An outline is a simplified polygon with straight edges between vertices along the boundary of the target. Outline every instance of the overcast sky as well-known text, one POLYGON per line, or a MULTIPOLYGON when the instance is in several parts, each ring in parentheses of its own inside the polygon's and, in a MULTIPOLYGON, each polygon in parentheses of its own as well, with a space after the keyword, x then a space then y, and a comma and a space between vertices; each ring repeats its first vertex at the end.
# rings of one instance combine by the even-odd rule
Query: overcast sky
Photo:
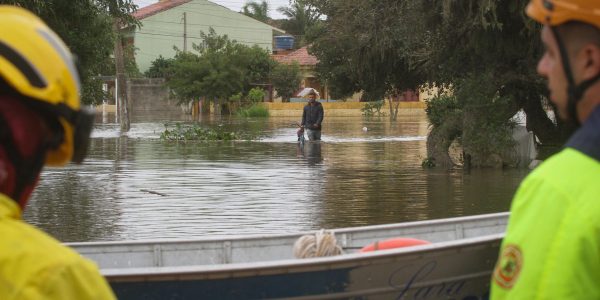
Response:
MULTIPOLYGON (((266 0, 269 6, 270 11, 269 12, 269 16, 274 19, 278 19, 285 18, 281 13, 277 12, 277 8, 284 6, 289 6, 289 0, 266 0)), ((243 0, 209 0, 212 2, 219 4, 237 12, 241 11, 244 4, 249 1, 243 0)), ((159 1, 158 0, 133 0, 139 7, 143 7, 159 1)), ((256 1, 261 3, 261 0, 256 1)))

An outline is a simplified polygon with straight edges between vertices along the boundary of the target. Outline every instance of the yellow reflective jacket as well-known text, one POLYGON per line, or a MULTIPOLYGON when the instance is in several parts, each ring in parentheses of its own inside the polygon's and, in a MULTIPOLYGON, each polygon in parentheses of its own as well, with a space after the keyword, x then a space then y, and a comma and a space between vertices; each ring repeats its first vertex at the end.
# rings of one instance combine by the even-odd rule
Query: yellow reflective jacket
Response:
POLYGON ((0 193, 0 300, 23 299, 116 299, 106 281, 100 274, 96 265, 69 248, 62 245, 56 240, 39 230, 21 220, 21 211, 16 202, 0 193))
POLYGON ((596 109, 590 120, 571 138, 564 150, 549 159, 530 174, 521 185, 513 201, 507 232, 502 244, 501 252, 492 277, 491 300, 508 299, 600 299, 600 109, 596 109))

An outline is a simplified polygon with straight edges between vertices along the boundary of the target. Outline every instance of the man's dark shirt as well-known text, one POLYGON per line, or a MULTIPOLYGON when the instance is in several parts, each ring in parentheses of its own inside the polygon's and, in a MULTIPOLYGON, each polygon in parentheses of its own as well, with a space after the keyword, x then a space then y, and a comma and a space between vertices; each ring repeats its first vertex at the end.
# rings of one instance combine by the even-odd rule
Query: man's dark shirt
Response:
POLYGON ((319 102, 315 101, 312 105, 310 103, 304 106, 302 120, 301 124, 306 126, 306 128, 313 130, 321 130, 321 124, 323 120, 324 114, 323 105, 319 102), (317 124, 317 127, 313 127, 314 124, 317 124))
POLYGON ((572 136, 567 143, 566 147, 574 148, 587 155, 599 161, 600 161, 600 105, 597 105, 585 122, 582 125, 572 136))

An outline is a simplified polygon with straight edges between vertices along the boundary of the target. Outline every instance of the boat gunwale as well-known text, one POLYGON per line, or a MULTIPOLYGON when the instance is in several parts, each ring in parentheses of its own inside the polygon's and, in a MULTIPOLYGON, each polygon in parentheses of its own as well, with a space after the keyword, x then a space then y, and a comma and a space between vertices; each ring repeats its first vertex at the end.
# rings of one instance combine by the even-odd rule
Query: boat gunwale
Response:
MULTIPOLYGON (((188 239, 155 239, 135 240, 113 241, 79 242, 73 242, 63 243, 67 246, 77 248, 100 246, 134 246, 152 244, 160 244, 164 245, 173 244, 188 244, 208 242, 214 242, 254 240, 272 240, 277 239, 292 238, 304 235, 314 234, 317 230, 304 231, 293 233, 271 234, 241 235, 235 235, 227 236, 223 235, 188 239)), ((348 233, 377 231, 408 228, 429 227, 435 225, 446 225, 458 224, 480 220, 495 219, 504 220, 508 218, 510 212, 503 212, 499 213, 484 214, 468 216, 449 218, 419 221, 385 224, 327 229, 337 235, 348 233)))
POLYGON ((180 266, 101 269, 102 274, 112 282, 145 281, 162 281, 166 279, 179 280, 218 279, 241 277, 262 276, 275 275, 285 273, 295 273, 356 267, 383 263, 387 260, 391 262, 404 259, 408 256, 414 256, 415 260, 431 254, 438 256, 445 251, 457 252, 466 247, 473 248, 491 246, 499 246, 505 234, 500 233, 477 237, 460 239, 410 247, 376 251, 364 253, 352 253, 336 256, 302 259, 289 259, 268 261, 210 265, 180 266))

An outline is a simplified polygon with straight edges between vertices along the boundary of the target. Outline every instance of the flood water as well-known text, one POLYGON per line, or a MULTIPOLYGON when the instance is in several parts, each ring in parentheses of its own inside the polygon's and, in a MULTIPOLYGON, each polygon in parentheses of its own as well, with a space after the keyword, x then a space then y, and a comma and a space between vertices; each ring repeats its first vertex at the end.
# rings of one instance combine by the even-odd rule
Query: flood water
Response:
POLYGON ((426 139, 428 124, 424 114, 401 116, 395 123, 386 118, 366 120, 360 117, 326 118, 321 143, 307 143, 303 150, 296 146, 296 129, 292 125, 298 118, 241 119, 235 118, 212 119, 206 116, 198 122, 207 126, 223 126, 242 131, 261 133, 259 141, 217 142, 168 142, 158 139, 166 121, 157 116, 133 120, 131 132, 121 137, 114 115, 99 117, 93 136, 88 158, 83 165, 70 165, 64 169, 46 168, 24 215, 25 220, 40 227, 63 242, 187 238, 247 234, 286 233, 295 231, 423 220, 507 211, 518 184, 526 174, 527 170, 475 170, 470 172, 422 169, 421 162, 426 155, 426 139))

